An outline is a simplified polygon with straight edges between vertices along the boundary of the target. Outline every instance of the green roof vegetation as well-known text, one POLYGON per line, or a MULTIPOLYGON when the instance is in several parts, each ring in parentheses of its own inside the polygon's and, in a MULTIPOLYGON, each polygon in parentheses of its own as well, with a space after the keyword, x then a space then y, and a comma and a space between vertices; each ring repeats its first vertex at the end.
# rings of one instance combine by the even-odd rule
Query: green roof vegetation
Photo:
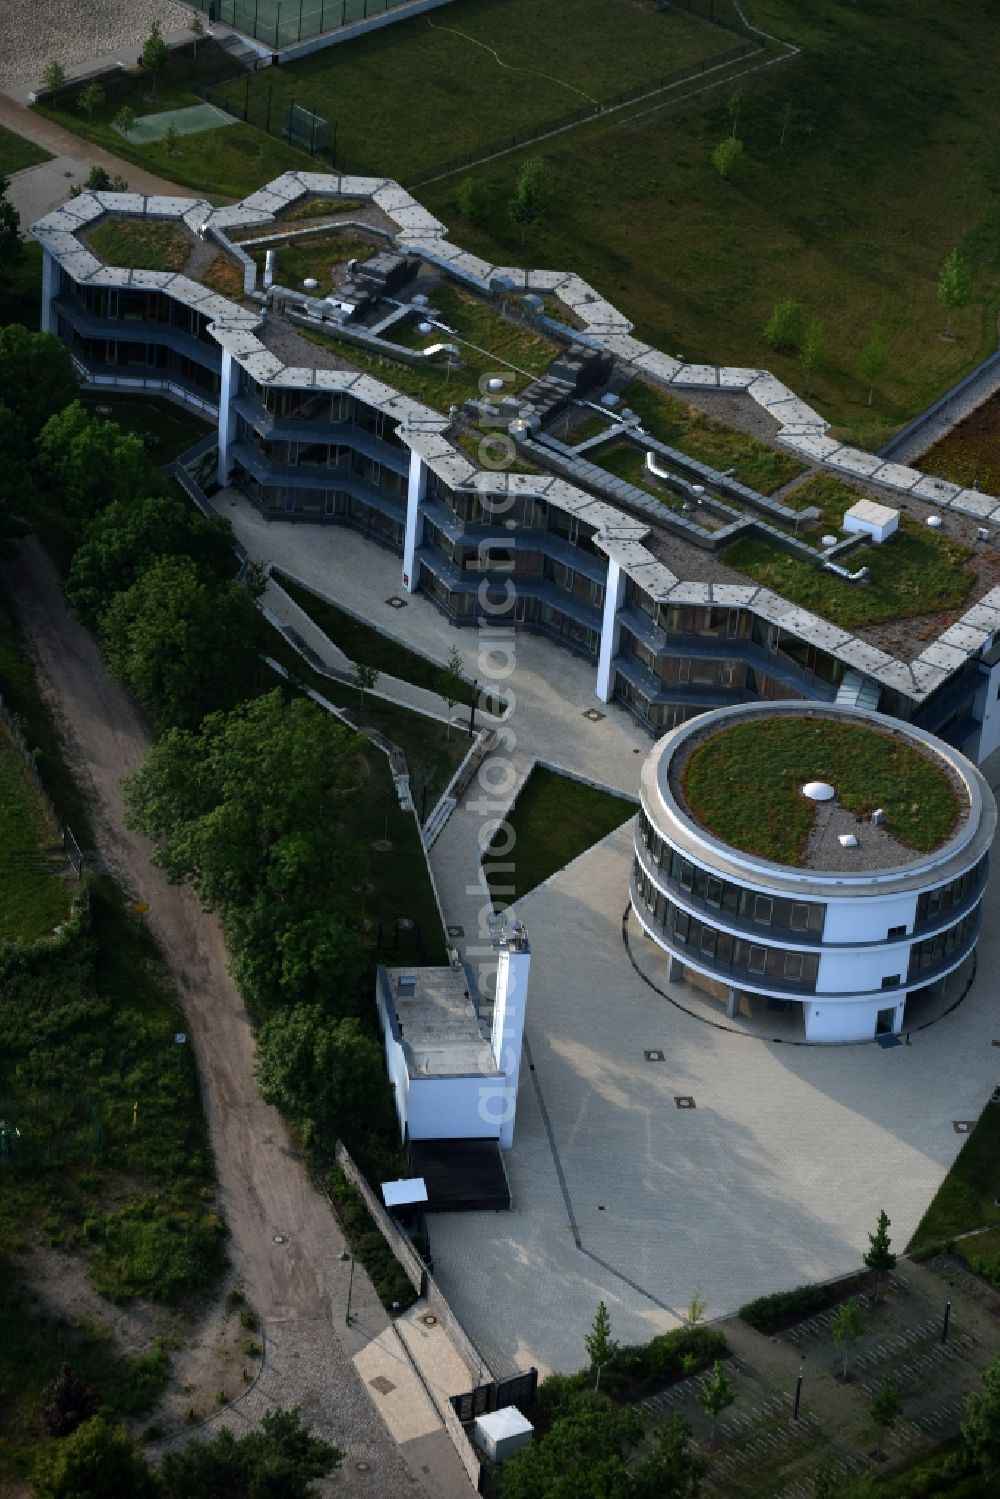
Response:
POLYGON ((759 857, 791 866, 802 865, 815 808, 801 793, 802 785, 815 779, 834 785, 840 805, 859 815, 883 808, 888 832, 906 846, 925 853, 939 846, 952 830, 958 813, 957 795, 946 773, 913 745, 880 730, 803 711, 802 715, 756 718, 724 728, 693 749, 681 773, 683 796, 695 820, 728 844, 759 857))
POLYGON ((786 598, 848 630, 960 607, 965 602, 976 576, 968 565, 972 551, 951 538, 937 535, 904 517, 896 534, 880 545, 858 546, 839 561, 853 572, 866 565, 871 573, 866 583, 852 583, 815 564, 788 554, 769 541, 756 537, 744 537, 725 547, 720 556, 728 566, 786 598))
POLYGON ((767 496, 804 472, 802 464, 790 456, 644 382, 634 381, 622 393, 622 404, 630 407, 639 415, 643 427, 653 437, 722 472, 731 469, 735 479, 767 496))
POLYGON ((86 232, 85 237, 95 254, 109 266, 164 272, 179 272, 183 269, 194 243, 185 228, 174 221, 111 215, 86 232))
POLYGON ((632 817, 636 806, 624 798, 580 782, 543 767, 536 767, 530 774, 507 821, 513 830, 515 842, 511 850, 506 835, 498 837, 496 850, 488 848, 483 860, 495 907, 502 908, 534 888, 632 817), (492 861, 496 859, 498 867, 491 870, 492 861))
POLYGON ((813 507, 820 511, 819 519, 813 522, 784 527, 806 543, 816 545, 823 535, 835 533, 841 537, 845 512, 864 497, 862 493, 830 474, 816 473, 782 496, 782 501, 788 508, 798 511, 813 507))
POLYGON ((630 442, 622 440, 613 442, 587 453, 584 457, 589 461, 651 495, 669 508, 680 509, 682 504, 681 497, 665 486, 655 487, 655 481, 651 480, 646 470, 644 452, 630 442))
MULTIPOLYGON (((303 335, 319 345, 332 345, 345 361, 439 411, 446 412, 451 406, 481 395, 480 382, 483 377, 505 376, 507 392, 517 392, 546 370, 556 351, 555 346, 536 332, 502 316, 498 310, 480 298, 446 285, 434 288, 433 305, 464 343, 460 343, 462 367, 449 372, 442 363, 414 366, 386 355, 378 354, 332 332, 300 328, 303 335)), ((390 330, 386 337, 407 347, 421 348, 453 339, 438 330, 425 336, 398 326, 390 330)))
POLYGON ((955 427, 943 439, 919 457, 921 470, 964 486, 978 485, 985 493, 996 494, 1000 491, 1000 396, 994 395, 955 427))
POLYGON ((510 457, 514 445, 502 425, 495 428, 485 427, 481 430, 464 428, 455 433, 453 440, 480 468, 492 469, 499 473, 538 473, 538 467, 527 460, 516 450, 516 456, 510 457))
POLYGON ((282 211, 279 217, 282 221, 292 222, 329 217, 333 215, 354 212, 369 208, 370 204, 363 200, 351 199, 335 199, 309 194, 286 211, 282 211))
POLYGON ((244 282, 243 267, 227 255, 219 254, 214 257, 199 277, 201 283, 223 296, 236 301, 242 300, 244 293, 244 282))
POLYGON ((254 247, 249 252, 261 272, 264 268, 267 250, 274 249, 276 257, 275 281, 289 288, 299 288, 306 278, 315 278, 319 284, 317 295, 327 295, 331 289, 331 271, 334 266, 341 266, 352 257, 366 261, 378 246, 375 237, 364 239, 351 232, 342 233, 332 230, 328 233, 254 247))

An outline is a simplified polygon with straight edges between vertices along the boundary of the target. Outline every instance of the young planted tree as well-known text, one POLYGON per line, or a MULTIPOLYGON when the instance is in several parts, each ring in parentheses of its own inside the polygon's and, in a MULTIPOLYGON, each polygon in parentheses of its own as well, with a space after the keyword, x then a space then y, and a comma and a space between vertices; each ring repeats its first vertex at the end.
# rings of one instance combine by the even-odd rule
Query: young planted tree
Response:
POLYGON ((454 645, 450 651, 447 665, 437 675, 437 691, 446 703, 448 711, 447 738, 451 738, 451 714, 453 709, 462 699, 465 686, 465 682, 462 672, 462 657, 454 645))
POLYGON ((875 1273, 875 1302, 878 1303, 881 1275, 890 1273, 897 1263, 897 1256, 891 1251, 888 1229, 892 1225, 883 1208, 879 1214, 875 1232, 869 1235, 870 1249, 863 1256, 865 1265, 875 1273))
POLYGON ((699 1392, 697 1398, 712 1422, 712 1444, 715 1445, 716 1440, 718 1417, 736 1398, 736 1390, 727 1377, 722 1361, 716 1360, 710 1373, 699 1380, 699 1392))
POLYGON ((738 124, 744 101, 744 95, 741 89, 736 89, 728 98, 726 102, 726 108, 731 124, 731 138, 736 138, 738 124))
POLYGON ((963 308, 968 305, 972 297, 972 281, 968 264, 956 246, 948 255, 941 269, 938 286, 938 296, 947 313, 945 335, 950 336, 951 317, 954 310, 963 308))
POLYGON ((744 169, 746 164, 746 153, 741 141, 732 136, 719 143, 712 152, 711 157, 712 163, 721 178, 726 182, 734 182, 744 169))
POLYGON ((783 150, 787 133, 794 115, 794 105, 792 99, 787 99, 783 107, 781 117, 781 131, 779 143, 779 148, 783 150))
POLYGON ((112 121, 112 127, 122 135, 127 141, 136 126, 137 120, 135 112, 130 106, 124 105, 117 113, 112 121))
POLYGON ((140 59, 143 67, 149 72, 152 82, 152 94, 155 99, 158 80, 165 68, 169 59, 169 49, 163 37, 159 24, 154 20, 151 25, 149 33, 145 41, 140 59))
POLYGON ((843 1475, 834 1459, 827 1459, 813 1472, 813 1499, 837 1499, 843 1489, 843 1475))
POLYGON ((543 157, 530 157, 524 163, 519 173, 514 195, 508 202, 509 217, 520 227, 522 245, 528 226, 538 221, 543 214, 548 198, 547 170, 543 157))
POLYGON ((76 102, 79 110, 86 113, 88 126, 90 126, 94 110, 99 108, 105 103, 105 92, 99 83, 92 81, 83 88, 78 95, 76 102))
POLYGON ((163 146, 165 155, 169 157, 178 154, 179 132, 174 124, 170 123, 167 127, 163 139, 163 146))
POLYGON ((867 401, 868 407, 872 405, 875 385, 885 374, 888 367, 888 353, 882 332, 878 326, 873 326, 868 339, 859 357, 859 371, 869 387, 867 401))
POLYGON ((850 1298, 838 1311, 830 1327, 835 1346, 843 1352, 842 1378, 846 1381, 848 1376, 848 1363, 851 1350, 860 1336, 863 1329, 863 1324, 860 1310, 854 1298, 850 1298))
POLYGON ((771 348, 779 352, 790 352, 798 348, 803 336, 803 311, 800 303, 792 298, 783 298, 776 303, 763 332, 764 341, 771 348))
POLYGON ((821 324, 817 320, 813 320, 807 325, 800 352, 800 364, 806 377, 805 391, 807 395, 811 393, 812 377, 821 365, 825 356, 826 348, 825 338, 821 324))
POLYGON ((66 72, 64 66, 56 59, 52 59, 45 66, 42 73, 42 81, 45 89, 52 93, 54 101, 60 89, 66 84, 66 72))
POLYGON ((379 679, 380 672, 373 665, 360 662, 355 664, 354 671, 354 677, 360 693, 361 703, 363 709, 365 691, 373 691, 379 679))
POLYGON ((894 1376, 888 1376, 882 1380, 871 1401, 869 1409, 870 1418, 876 1431, 876 1456, 881 1457, 884 1434, 892 1429, 902 1410, 902 1403, 894 1376))
POLYGON ((192 34, 194 39, 193 44, 193 59, 196 59, 198 42, 205 35, 205 26, 198 11, 193 11, 189 20, 188 27, 192 34))
POLYGON ((707 1305, 707 1300, 700 1286, 697 1286, 692 1293, 689 1301, 683 1312, 683 1321, 686 1328, 693 1329, 703 1321, 707 1305))
POLYGON ((599 1304, 591 1329, 585 1336, 584 1340, 591 1367, 595 1374, 595 1390, 600 1388, 601 1371, 614 1355, 619 1345, 611 1336, 610 1316, 603 1299, 599 1304))

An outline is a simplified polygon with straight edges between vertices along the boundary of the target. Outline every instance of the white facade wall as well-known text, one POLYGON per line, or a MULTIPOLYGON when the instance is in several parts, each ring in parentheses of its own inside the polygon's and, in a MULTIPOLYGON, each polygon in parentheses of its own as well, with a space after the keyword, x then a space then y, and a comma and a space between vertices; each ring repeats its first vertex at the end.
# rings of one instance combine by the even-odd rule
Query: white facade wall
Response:
POLYGON ((499 1139, 506 1108, 505 1079, 487 1075, 460 1075, 456 1076, 410 1077, 408 1086, 407 1112, 410 1139, 499 1139))
POLYGON ((411 449, 410 458, 402 570, 402 587, 411 594, 417 588, 415 553, 422 541, 423 525, 422 503, 426 493, 428 470, 417 452, 411 449))
POLYGON ((917 891, 910 891, 891 895, 881 896, 861 892, 853 896, 848 894, 828 902, 823 935, 823 943, 844 943, 885 942, 890 927, 905 926, 908 933, 912 931, 916 914, 917 891))

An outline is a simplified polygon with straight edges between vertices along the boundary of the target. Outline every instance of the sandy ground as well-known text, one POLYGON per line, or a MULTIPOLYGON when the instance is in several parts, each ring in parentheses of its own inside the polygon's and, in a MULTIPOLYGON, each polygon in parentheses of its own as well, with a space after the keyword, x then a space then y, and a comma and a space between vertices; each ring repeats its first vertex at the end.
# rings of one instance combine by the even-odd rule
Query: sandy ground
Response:
MULTIPOLYGON (((151 905, 148 919, 177 982, 197 1056, 205 1111, 219 1179, 219 1202, 231 1234, 230 1255, 249 1302, 261 1313, 268 1352, 265 1370, 255 1391, 255 1407, 299 1405, 315 1431, 345 1450, 345 1464, 333 1483, 338 1494, 392 1496, 413 1492, 416 1481, 379 1418, 352 1363, 352 1354, 386 1323, 385 1315, 360 1267, 354 1278, 354 1305, 360 1325, 341 1338, 334 1330, 346 1289, 347 1267, 337 1259, 343 1243, 326 1202, 313 1188, 278 1112, 261 1102, 253 1080, 253 1043, 249 1019, 230 977, 220 926, 187 890, 172 887, 149 863, 149 843, 124 829, 120 778, 139 764, 150 742, 146 727, 124 690, 106 676, 94 640, 67 612, 53 566, 37 542, 29 538, 0 572, 0 581, 17 612, 36 659, 40 685, 63 730, 67 752, 82 785, 91 795, 98 856, 128 892, 151 905)), ((430 1493, 446 1492, 432 1477, 430 1493)), ((206 1333, 207 1342, 217 1347, 217 1335, 206 1333)))
POLYGON ((60 61, 69 72, 74 66, 106 58, 110 61, 119 56, 134 64, 153 21, 158 22, 165 37, 185 26, 192 9, 173 0, 88 0, 87 4, 71 4, 64 0, 6 0, 0 11, 0 86, 23 81, 38 86, 44 66, 51 58, 60 61))

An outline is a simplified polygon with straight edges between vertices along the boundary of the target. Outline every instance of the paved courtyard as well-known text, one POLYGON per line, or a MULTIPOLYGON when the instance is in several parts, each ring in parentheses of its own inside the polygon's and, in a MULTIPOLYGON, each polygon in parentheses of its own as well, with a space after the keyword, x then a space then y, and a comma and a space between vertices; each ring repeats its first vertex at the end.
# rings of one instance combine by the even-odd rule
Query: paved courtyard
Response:
MULTIPOLYGON (((440 1281, 472 1336, 505 1359, 564 1369, 580 1366, 583 1335, 602 1296, 609 1304, 617 1337, 636 1342, 672 1324, 697 1287, 705 1291, 709 1315, 723 1315, 754 1296, 854 1270, 880 1207, 887 1208, 896 1247, 904 1246, 963 1141, 952 1121, 976 1118, 1000 1078, 993 973, 998 956, 997 926, 986 917, 978 982, 958 1010, 898 1048, 793 1046, 720 1031, 666 1002, 635 975, 621 941, 632 835, 630 823, 518 904, 534 948, 526 1033, 534 1072, 523 1067, 515 1147, 506 1159, 515 1201, 512 1214, 443 1215, 431 1221, 431 1244, 440 1281), (664 1062, 648 1062, 644 1050, 663 1050, 664 1062), (695 1108, 677 1108, 675 1097, 694 1097, 695 1108)), ((672 986, 680 1000, 690 1003, 693 992, 684 984, 672 986)), ((995 915, 999 899, 995 882, 987 901, 995 915)))

